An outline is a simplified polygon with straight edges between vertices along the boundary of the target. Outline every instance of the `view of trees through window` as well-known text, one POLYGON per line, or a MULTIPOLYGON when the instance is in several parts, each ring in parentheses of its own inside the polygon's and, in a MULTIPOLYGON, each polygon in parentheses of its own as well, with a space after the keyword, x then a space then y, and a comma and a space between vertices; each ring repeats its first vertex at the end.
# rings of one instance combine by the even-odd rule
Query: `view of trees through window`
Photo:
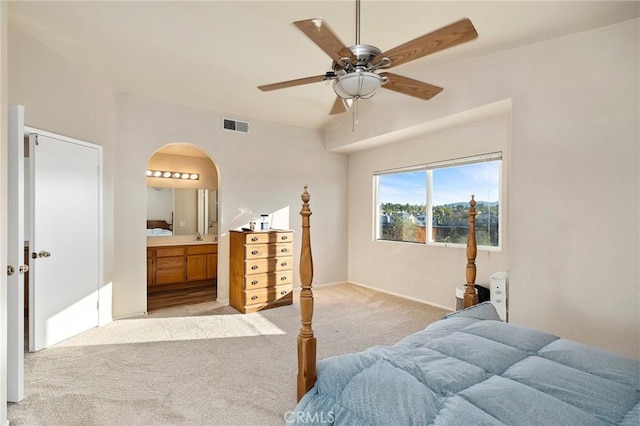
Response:
POLYGON ((426 166, 405 171, 389 172, 376 175, 378 216, 377 239, 420 243, 466 244, 469 229, 468 220, 469 201, 473 193, 476 201, 476 234, 479 246, 499 247, 499 196, 501 159, 493 160, 430 169, 426 166))

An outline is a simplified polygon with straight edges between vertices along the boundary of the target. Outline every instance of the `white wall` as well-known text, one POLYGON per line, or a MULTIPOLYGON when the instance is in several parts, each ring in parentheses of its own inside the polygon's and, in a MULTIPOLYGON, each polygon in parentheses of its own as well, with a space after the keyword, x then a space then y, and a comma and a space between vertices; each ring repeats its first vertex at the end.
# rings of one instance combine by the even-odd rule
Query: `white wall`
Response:
MULTIPOLYGON (((228 253, 228 230, 239 227, 263 213, 275 213, 273 227, 293 228, 296 251, 300 246, 300 197, 304 183, 309 185, 312 209, 316 206, 311 226, 322 231, 314 235, 315 283, 345 281, 347 273, 346 252, 347 212, 347 157, 341 154, 330 153, 324 150, 320 133, 312 130, 276 125, 252 119, 240 118, 250 122, 250 134, 240 134, 221 130, 220 113, 171 105, 122 94, 118 98, 119 141, 116 154, 120 170, 115 179, 115 247, 117 267, 114 290, 114 313, 116 317, 141 312, 146 305, 145 220, 146 167, 150 158, 156 150, 168 143, 187 142, 196 145, 210 156, 218 169, 220 178, 218 194, 220 207, 219 225, 218 298, 222 300, 228 299, 229 262, 228 253)), ((299 282, 297 260, 294 256, 295 282, 299 282)))
MULTIPOLYGON (((465 247, 445 247, 420 244, 374 241, 374 223, 376 219, 374 208, 373 173, 377 171, 487 153, 502 151, 504 159, 504 183, 508 182, 508 138, 509 122, 507 114, 499 116, 459 125, 454 128, 420 135, 395 143, 351 154, 349 164, 349 280, 358 283, 451 309, 456 309, 455 288, 466 283, 465 273, 467 260, 465 247)), ((477 283, 486 285, 492 272, 507 269, 508 240, 504 234, 502 252, 479 250, 477 258, 477 283)), ((508 193, 502 199, 501 219, 508 216, 508 193)))
MULTIPOLYGON (((640 357, 640 259, 639 92, 639 20, 634 20, 432 70, 411 77, 445 86, 444 92, 428 102, 394 115, 395 97, 383 108, 374 100, 360 108, 360 127, 352 135, 348 118, 327 133, 327 147, 342 151, 384 137, 393 138, 393 132, 505 99, 512 99, 509 144, 508 266, 510 277, 510 317, 512 321, 634 357, 640 357)), ((441 304, 450 300, 451 288, 461 279, 445 278, 448 268, 463 272, 461 261, 443 250, 432 250, 371 243, 371 169, 394 167, 407 160, 406 149, 420 152, 411 164, 447 153, 436 147, 439 138, 468 133, 465 126, 387 147, 350 155, 349 279, 366 280, 385 290, 395 288, 404 294, 441 304), (362 261, 371 267, 387 256, 390 262, 401 262, 389 276, 363 271, 362 261), (416 273, 417 262, 439 265, 433 270, 419 269, 423 274, 416 273)), ((479 256, 477 266, 487 272, 501 266, 479 256)), ((466 142, 474 143, 487 129, 466 135, 466 142)))
MULTIPOLYGON (((155 151, 168 143, 183 142, 196 144, 214 160, 219 174, 220 231, 218 297, 223 300, 228 298, 228 244, 226 230, 240 226, 263 213, 275 213, 273 226, 288 227, 296 231, 294 242, 299 248, 301 192, 308 183, 315 215, 311 219, 312 227, 323 230, 314 236, 315 283, 346 281, 347 157, 325 151, 318 131, 282 126, 239 117, 251 123, 250 134, 237 134, 221 130, 221 113, 166 104, 115 93, 88 79, 57 55, 17 27, 10 26, 9 102, 26 105, 26 125, 99 144, 105 146, 105 231, 106 243, 105 282, 113 284, 113 314, 115 318, 141 313, 146 310, 146 171, 149 160, 155 151), (112 169, 117 162, 117 173, 112 169)), ((294 270, 298 283, 297 258, 294 270)))
POLYGON ((112 180, 115 125, 114 116, 114 92, 85 77, 56 54, 13 24, 9 24, 9 54, 8 67, 9 71, 8 94, 10 104, 25 105, 25 125, 35 128, 89 142, 103 147, 104 245, 104 275, 102 283, 103 289, 108 291, 113 279, 113 189, 112 180))

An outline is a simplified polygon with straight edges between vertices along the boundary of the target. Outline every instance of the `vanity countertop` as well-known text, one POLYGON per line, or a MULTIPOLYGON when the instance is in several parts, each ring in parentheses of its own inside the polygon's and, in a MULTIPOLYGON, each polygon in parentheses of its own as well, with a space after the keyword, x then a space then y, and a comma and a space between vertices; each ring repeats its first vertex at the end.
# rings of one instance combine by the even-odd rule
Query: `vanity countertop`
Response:
POLYGON ((185 240, 179 239, 168 239, 172 237, 166 239, 159 237, 152 237, 147 239, 147 247, 167 246, 186 245, 198 245, 215 244, 219 243, 216 241, 207 239, 202 241, 185 240))

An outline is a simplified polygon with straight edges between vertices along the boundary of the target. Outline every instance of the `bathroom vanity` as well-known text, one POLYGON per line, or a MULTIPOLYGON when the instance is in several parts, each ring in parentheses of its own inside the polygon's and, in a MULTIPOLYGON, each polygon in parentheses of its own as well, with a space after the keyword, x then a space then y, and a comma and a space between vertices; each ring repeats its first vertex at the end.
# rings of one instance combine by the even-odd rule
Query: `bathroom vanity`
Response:
POLYGON ((218 245, 214 242, 195 242, 181 244, 147 245, 147 310, 149 311, 160 308, 185 304, 217 300, 217 261, 218 245))

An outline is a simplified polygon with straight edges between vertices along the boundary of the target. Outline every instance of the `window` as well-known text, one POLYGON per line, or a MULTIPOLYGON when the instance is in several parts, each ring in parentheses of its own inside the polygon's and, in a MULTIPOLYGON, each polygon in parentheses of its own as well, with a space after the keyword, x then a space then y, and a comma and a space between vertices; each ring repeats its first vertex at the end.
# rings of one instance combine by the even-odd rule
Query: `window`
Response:
POLYGON ((501 152, 485 155, 423 165, 402 169, 374 173, 377 212, 376 239, 380 240, 435 244, 466 244, 468 233, 468 208, 471 195, 475 195, 477 215, 476 220, 476 234, 479 247, 500 247, 500 225, 499 216, 500 208, 501 152))

